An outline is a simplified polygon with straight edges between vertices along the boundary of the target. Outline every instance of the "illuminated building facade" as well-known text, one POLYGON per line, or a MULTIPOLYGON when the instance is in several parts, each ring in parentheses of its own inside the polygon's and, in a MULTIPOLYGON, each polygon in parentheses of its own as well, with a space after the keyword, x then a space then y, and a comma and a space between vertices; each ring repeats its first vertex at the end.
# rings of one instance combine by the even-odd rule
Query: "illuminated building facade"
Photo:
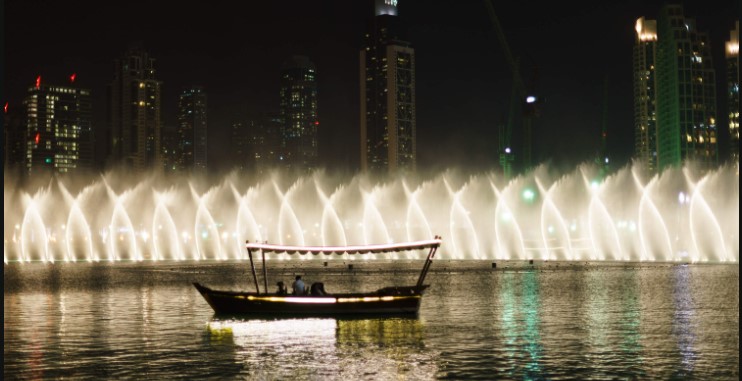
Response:
POLYGON ((178 143, 177 158, 176 162, 179 170, 189 171, 191 170, 202 171, 207 169, 207 96, 202 87, 196 86, 192 86, 183 90, 180 95, 179 100, 178 125, 177 130, 178 143))
POLYGON ((162 82, 155 79, 154 59, 146 52, 138 47, 132 47, 119 59, 115 61, 114 81, 108 86, 108 104, 109 156, 108 165, 121 165, 139 171, 159 166, 161 162, 161 133, 162 127, 161 90, 162 82))
POLYGON ((657 125, 655 87, 656 65, 657 25, 656 20, 647 20, 643 17, 636 21, 636 36, 633 55, 634 93, 634 104, 635 158, 639 160, 644 169, 650 172, 655 172, 657 168, 657 125))
POLYGON ((93 140, 91 119, 92 107, 90 90, 69 86, 58 86, 41 83, 41 77, 38 77, 34 86, 29 87, 24 103, 25 111, 25 163, 29 173, 44 172, 68 173, 80 168, 91 168, 93 164, 93 140))
POLYGON ((314 64, 305 56, 294 56, 283 64, 281 75, 280 100, 280 117, 283 122, 282 136, 283 154, 283 161, 288 169, 301 171, 310 171, 318 166, 318 106, 316 69, 314 64))
POLYGON ((718 144, 717 137, 715 75, 708 35, 697 31, 694 20, 685 18, 682 5, 666 5, 661 8, 657 22, 656 85, 657 143, 657 166, 659 171, 669 166, 676 166, 688 161, 692 161, 707 169, 715 167, 718 163, 718 144))
POLYGON ((730 157, 733 163, 739 161, 739 21, 736 21, 734 30, 730 32, 730 40, 726 42, 725 51, 726 55, 727 67, 728 100, 729 122, 729 128, 731 144, 731 150, 730 157))
POLYGON ((360 51, 361 171, 394 173, 400 171, 414 171, 416 167, 415 70, 415 52, 406 38, 404 30, 397 14, 397 0, 376 0, 374 14, 365 37, 364 48, 360 51))

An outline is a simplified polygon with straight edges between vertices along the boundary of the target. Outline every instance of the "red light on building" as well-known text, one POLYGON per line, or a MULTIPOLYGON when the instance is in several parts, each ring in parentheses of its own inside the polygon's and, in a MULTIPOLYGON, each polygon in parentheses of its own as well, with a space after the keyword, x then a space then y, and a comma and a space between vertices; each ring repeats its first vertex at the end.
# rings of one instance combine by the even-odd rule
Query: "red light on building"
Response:
POLYGON ((76 73, 72 73, 74 74, 70 75, 70 82, 73 83, 75 82, 76 77, 76 73))
POLYGON ((38 145, 40 141, 40 133, 37 132, 36 136, 35 137, 35 144, 37 144, 38 145))
POLYGON ((314 124, 318 126, 320 124, 319 121, 315 121, 315 123, 314 124))
POLYGON ((39 89, 40 87, 41 80, 41 76, 39 75, 36 79, 36 86, 35 84, 36 89, 39 89))
POLYGON ((7 113, 8 111, 8 102, 6 102, 4 106, 4 112, 7 113))

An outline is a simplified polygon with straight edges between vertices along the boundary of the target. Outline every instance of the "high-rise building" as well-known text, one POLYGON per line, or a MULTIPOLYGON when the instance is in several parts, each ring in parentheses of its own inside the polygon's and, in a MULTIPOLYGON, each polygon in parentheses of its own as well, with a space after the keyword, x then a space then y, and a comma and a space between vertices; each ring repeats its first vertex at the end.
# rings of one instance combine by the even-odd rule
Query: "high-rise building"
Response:
POLYGON ((251 134, 251 149, 256 171, 259 173, 263 173, 271 169, 285 167, 283 153, 281 135, 281 129, 285 125, 281 116, 273 113, 265 113, 253 124, 254 128, 251 134))
POLYGON ((207 166, 207 98, 206 94, 200 86, 192 86, 183 90, 180 95, 177 133, 179 146, 177 164, 180 170, 206 170, 207 166))
POLYGON ((233 121, 231 125, 231 134, 230 145, 231 159, 235 168, 239 170, 246 170, 250 168, 251 164, 251 157, 250 134, 253 130, 252 125, 252 121, 233 121))
POLYGON ((697 31, 695 21, 684 17, 682 5, 663 5, 657 21, 656 84, 657 145, 657 165, 659 170, 688 161, 692 161, 706 168, 714 168, 718 163, 718 152, 716 112, 715 74, 708 35, 697 31))
MULTIPOLYGON (((25 159, 26 167, 30 173, 41 172, 54 172, 63 173, 72 172, 79 168, 91 168, 93 164, 93 141, 91 117, 92 109, 90 90, 69 86, 60 86, 42 83, 40 75, 33 86, 29 87, 24 103, 25 109, 25 128, 26 132, 25 159)), ((74 81, 74 76, 70 78, 74 81)))
POLYGON ((283 121, 283 129, 282 133, 284 162, 289 169, 301 171, 309 171, 316 168, 318 164, 318 106, 316 69, 314 64, 305 56, 294 56, 284 63, 281 72, 280 105, 280 115, 283 121))
POLYGON ((397 0, 375 0, 374 15, 370 22, 365 37, 364 48, 360 51, 361 147, 361 170, 366 171, 394 173, 398 171, 414 171, 416 167, 415 70, 415 52, 407 38, 402 24, 397 14, 397 0))
POLYGON ((108 86, 108 106, 109 151, 108 165, 123 165, 138 171, 159 166, 161 162, 161 131, 162 127, 161 94, 162 82, 155 79, 154 59, 140 47, 132 47, 119 59, 115 61, 114 81, 108 86))
POLYGON ((4 128, 4 168, 19 168, 24 167, 26 152, 26 140, 25 116, 24 114, 26 110, 18 104, 10 104, 6 103, 4 107, 4 118, 3 122, 4 128))
POLYGON ((635 140, 635 158, 639 159, 645 170, 654 173, 657 169, 657 138, 656 94, 655 90, 656 68, 657 20, 647 20, 642 16, 636 22, 636 36, 633 55, 634 79, 634 118, 635 140))
POLYGON ((730 32, 730 40, 726 42, 726 47, 725 51, 727 64, 728 104, 729 127, 731 146, 731 158, 732 162, 739 162, 739 21, 735 22, 735 29, 730 32))
POLYGON ((177 172, 181 169, 179 165, 180 154, 179 137, 177 128, 175 126, 163 125, 161 136, 161 161, 165 172, 177 172))

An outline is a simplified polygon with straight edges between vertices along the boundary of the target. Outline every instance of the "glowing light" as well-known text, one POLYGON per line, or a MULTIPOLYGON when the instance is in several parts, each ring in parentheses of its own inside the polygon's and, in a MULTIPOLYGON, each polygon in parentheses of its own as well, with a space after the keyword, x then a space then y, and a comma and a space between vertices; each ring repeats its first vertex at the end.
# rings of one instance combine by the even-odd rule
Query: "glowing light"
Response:
POLYGON ((509 154, 511 153, 511 149, 510 147, 506 147, 505 149, 505 153, 509 154))
POLYGON ((263 243, 247 243, 245 247, 249 250, 261 250, 265 252, 286 253, 291 254, 298 253, 303 255, 308 253, 315 254, 342 254, 346 253, 350 254, 367 253, 386 253, 396 251, 402 251, 413 250, 437 247, 441 246, 441 239, 430 240, 402 243, 390 244, 355 245, 351 246, 298 246, 278 245, 263 243))
POLYGON ((535 198, 536 195, 534 191, 530 189, 525 189, 522 194, 523 199, 529 202, 532 202, 535 198))
POLYGON ((4 106, 4 112, 7 113, 8 111, 8 102, 6 102, 4 106))
POLYGON ((536 101, 536 97, 534 96, 529 96, 526 98, 526 102, 529 104, 535 103, 536 101))
POLYGON ((656 20, 645 20, 643 16, 642 18, 637 19, 635 26, 635 30, 640 41, 644 42, 649 41, 657 41, 656 20))
POLYGON ((68 78, 70 78, 70 82, 73 83, 75 82, 76 77, 76 73, 74 73, 68 78))
MULTIPOLYGON (((286 303, 309 304, 333 304, 337 302, 337 299, 332 297, 277 297, 273 296, 269 297, 258 297, 249 295, 245 299, 252 301, 284 302, 286 303)), ((244 298, 244 296, 236 296, 237 298, 241 297, 244 298)))
POLYGON ((40 74, 36 79, 35 88, 38 89, 40 88, 41 78, 40 74))

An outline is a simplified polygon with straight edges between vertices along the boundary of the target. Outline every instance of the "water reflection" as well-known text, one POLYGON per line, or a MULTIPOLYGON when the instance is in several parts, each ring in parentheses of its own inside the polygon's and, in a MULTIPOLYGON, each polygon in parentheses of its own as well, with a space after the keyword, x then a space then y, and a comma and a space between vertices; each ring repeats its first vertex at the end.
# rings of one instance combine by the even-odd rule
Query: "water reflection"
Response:
MULTIPOLYGON (((188 281, 194 276, 232 288, 246 284, 244 270, 230 265, 169 267, 158 266, 92 264, 83 266, 28 264, 6 266, 4 302, 4 374, 9 379, 174 379, 457 379, 739 379, 739 270, 729 266, 557 266, 499 271, 441 271, 431 274, 432 286, 421 307, 419 318, 359 319, 214 319, 213 311, 188 281), (48 275, 57 280, 45 284, 48 275)), ((331 278, 337 289, 370 289, 400 274, 358 274, 352 277, 338 275, 331 278)), ((402 277, 416 278, 416 271, 402 277)))
POLYGON ((673 290, 673 298, 675 302, 675 306, 674 315, 672 323, 672 330, 677 340, 678 349, 681 357, 681 363, 679 368, 675 377, 687 377, 693 374, 695 362, 697 355, 694 348, 696 337, 694 330, 693 322, 695 306, 692 297, 692 291, 690 285, 690 276, 688 266, 677 266, 674 272, 675 283, 673 290))
POLYGON ((293 378, 319 375, 332 378, 403 378, 407 376, 434 375, 437 368, 434 354, 426 350, 424 342, 424 326, 418 318, 376 318, 370 319, 338 318, 303 318, 270 320, 256 319, 225 319, 215 318, 206 324, 206 331, 210 344, 216 348, 234 350, 235 362, 240 363, 253 375, 268 374, 281 378, 293 378))
POLYGON ((537 276, 534 272, 528 272, 524 274, 504 274, 501 286, 500 300, 502 307, 500 320, 501 324, 501 329, 504 335, 505 352, 509 360, 508 377, 514 377, 519 374, 528 379, 541 377, 541 360, 543 348, 540 337, 540 311, 539 284, 537 276), (524 369, 520 369, 516 364, 523 364, 524 369), (517 283, 515 277, 519 278, 517 283))

